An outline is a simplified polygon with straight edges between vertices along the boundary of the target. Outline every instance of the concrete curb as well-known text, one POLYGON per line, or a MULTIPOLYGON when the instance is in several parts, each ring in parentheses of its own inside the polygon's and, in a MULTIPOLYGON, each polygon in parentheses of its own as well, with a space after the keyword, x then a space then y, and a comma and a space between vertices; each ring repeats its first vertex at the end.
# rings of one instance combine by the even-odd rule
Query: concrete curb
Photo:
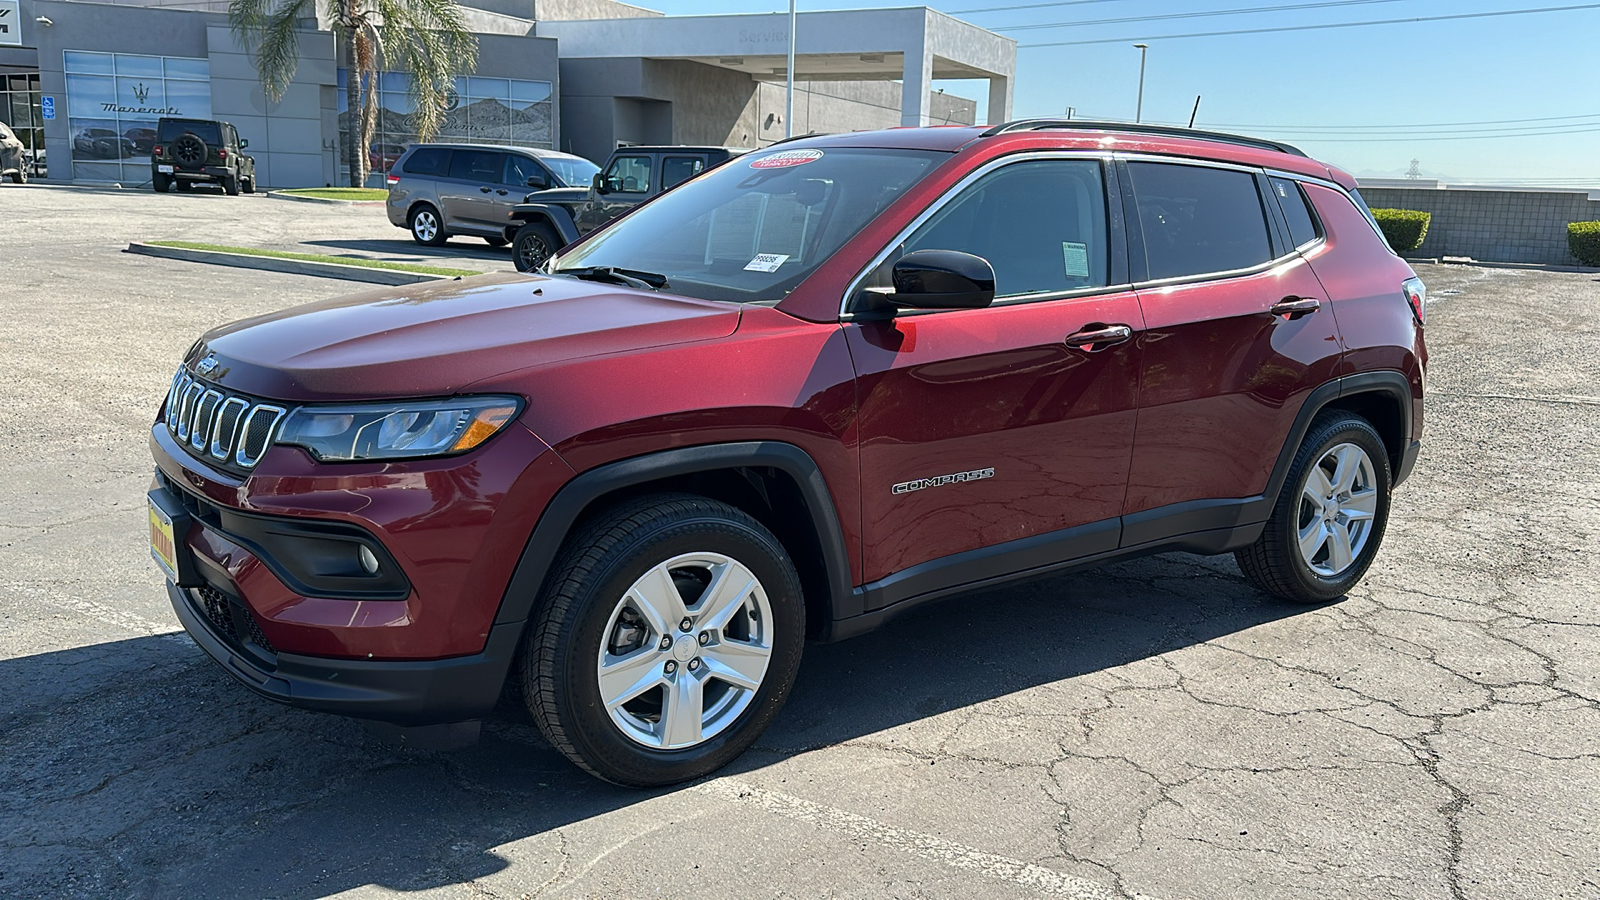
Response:
POLYGON ((402 285, 443 280, 455 277, 312 261, 255 256, 218 251, 166 247, 130 241, 126 252, 148 256, 253 269, 314 276, 387 285, 402 285))
POLYGON ((363 207, 381 207, 387 204, 385 200, 367 200, 361 201, 324 198, 294 195, 277 192, 267 192, 266 196, 271 199, 332 205, 363 207))

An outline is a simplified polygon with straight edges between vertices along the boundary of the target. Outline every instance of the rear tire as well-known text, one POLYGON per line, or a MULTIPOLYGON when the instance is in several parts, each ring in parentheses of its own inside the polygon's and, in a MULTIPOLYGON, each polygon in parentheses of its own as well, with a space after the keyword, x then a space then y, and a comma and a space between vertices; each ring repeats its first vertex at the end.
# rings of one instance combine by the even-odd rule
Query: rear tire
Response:
POLYGON ((155 192, 162 193, 168 193, 171 187, 171 181, 170 177, 159 174, 155 174, 152 179, 152 187, 155 192))
POLYGON ((408 215, 408 227, 413 238, 417 243, 427 246, 442 246, 448 239, 448 233, 444 230, 437 210, 429 204, 423 203, 413 207, 408 215))
POLYGON ((1379 434, 1367 420, 1344 411, 1329 411, 1315 418, 1294 460, 1268 522, 1256 542, 1234 554, 1246 578, 1257 588, 1289 601, 1321 604, 1342 597, 1363 577, 1377 553, 1385 531, 1390 502, 1391 476, 1388 452, 1379 434))
POLYGON ((183 192, 188 192, 192 189, 194 182, 180 179, 175 179, 175 184, 178 191, 183 192))
POLYGON ((519 229, 514 238, 512 256, 515 268, 520 272, 532 272, 540 268, 563 244, 549 225, 542 222, 529 222, 519 229))
POLYGON ((224 175, 222 179, 222 185, 226 194, 230 196, 237 196, 240 192, 240 181, 238 177, 233 175, 224 175))
POLYGON ((690 780, 716 770, 744 752, 770 724, 790 692, 804 646, 805 612, 799 579, 782 545, 767 529, 739 509, 702 497, 679 494, 639 498, 602 513, 570 538, 553 566, 517 667, 524 700, 545 737, 575 764, 602 779, 629 786, 658 786, 690 780))

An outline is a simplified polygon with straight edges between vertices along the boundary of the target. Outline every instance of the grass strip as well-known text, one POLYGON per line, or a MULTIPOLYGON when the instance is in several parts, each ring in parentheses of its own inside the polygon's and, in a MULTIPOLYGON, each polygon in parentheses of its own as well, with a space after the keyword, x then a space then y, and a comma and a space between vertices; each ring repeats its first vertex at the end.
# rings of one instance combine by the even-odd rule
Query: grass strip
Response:
POLYGON ((170 248, 231 253, 251 256, 356 266, 366 268, 385 269, 450 277, 479 275, 477 271, 409 263, 384 261, 361 258, 292 252, 184 241, 146 241, 150 245, 170 248))
POLYGON ((334 200, 363 201, 381 201, 387 198, 388 190, 379 188, 326 187, 324 188, 310 188, 279 190, 273 192, 278 194, 334 200))

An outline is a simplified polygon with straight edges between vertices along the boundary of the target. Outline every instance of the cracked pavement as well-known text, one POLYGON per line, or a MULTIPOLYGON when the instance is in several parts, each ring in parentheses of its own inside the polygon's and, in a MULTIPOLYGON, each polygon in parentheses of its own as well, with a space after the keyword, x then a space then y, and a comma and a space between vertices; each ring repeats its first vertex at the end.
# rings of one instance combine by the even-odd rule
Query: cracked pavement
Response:
POLYGON ((505 704, 476 749, 446 754, 392 748, 350 721, 277 707, 240 687, 180 634, 145 546, 146 430, 178 358, 201 330, 220 322, 357 289, 339 282, 119 254, 129 239, 197 238, 259 244, 295 241, 292 212, 318 237, 411 247, 375 210, 65 189, 0 189, 15 228, 0 251, 0 359, 8 384, 0 427, 0 897, 723 897, 1600 898, 1600 572, 1588 558, 1600 539, 1600 275, 1444 266, 1420 268, 1433 295, 1427 435, 1417 473, 1398 491, 1384 546, 1367 580, 1342 602, 1296 607, 1251 591, 1230 558, 1170 554, 948 601, 846 644, 808 647, 793 699, 757 747, 713 780, 664 791, 630 791, 599 783, 566 764, 515 706, 505 704))

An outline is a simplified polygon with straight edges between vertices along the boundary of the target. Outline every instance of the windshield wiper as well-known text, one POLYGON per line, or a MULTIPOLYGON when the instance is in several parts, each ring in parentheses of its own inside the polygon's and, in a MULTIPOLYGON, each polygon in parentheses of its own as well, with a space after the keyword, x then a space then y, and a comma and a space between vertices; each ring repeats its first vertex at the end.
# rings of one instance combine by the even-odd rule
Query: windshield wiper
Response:
POLYGON ((639 289, 658 290, 668 286, 668 278, 664 275, 644 271, 608 266, 592 266, 588 267, 577 267, 554 270, 551 274, 566 275, 581 279, 619 284, 639 289))

